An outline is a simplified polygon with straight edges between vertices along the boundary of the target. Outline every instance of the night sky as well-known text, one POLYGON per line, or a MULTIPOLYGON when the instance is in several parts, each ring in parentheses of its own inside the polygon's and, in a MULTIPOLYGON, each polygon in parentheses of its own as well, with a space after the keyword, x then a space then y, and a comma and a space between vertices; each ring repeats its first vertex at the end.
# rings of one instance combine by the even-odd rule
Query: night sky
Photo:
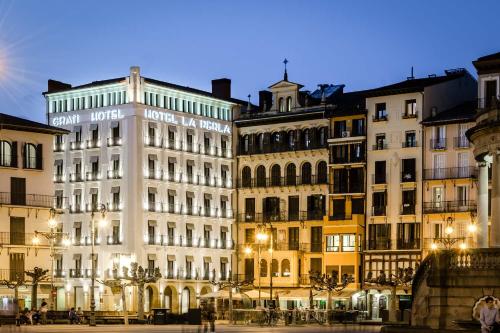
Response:
POLYGON ((289 80, 305 85, 305 89, 314 90, 319 83, 346 84, 346 91, 371 88, 406 79, 413 65, 417 77, 443 73, 443 69, 463 67, 474 73, 471 61, 482 55, 500 51, 500 19, 500 1, 438 1, 434 0, 410 1, 216 1, 98 1, 0 0, 0 112, 44 122, 45 104, 41 93, 46 90, 47 79, 51 78, 76 85, 93 81, 128 75, 130 66, 139 65, 143 76, 208 90, 211 79, 225 77, 232 78, 233 96, 243 99, 249 94, 256 103, 258 92, 282 78, 284 57, 288 59, 289 80))

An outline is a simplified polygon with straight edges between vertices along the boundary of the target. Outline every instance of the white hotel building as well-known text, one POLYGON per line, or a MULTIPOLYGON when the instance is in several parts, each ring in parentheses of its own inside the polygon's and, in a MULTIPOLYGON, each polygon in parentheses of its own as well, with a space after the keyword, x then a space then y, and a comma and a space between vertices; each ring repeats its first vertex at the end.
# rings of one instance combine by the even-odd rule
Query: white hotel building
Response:
MULTIPOLYGON (((131 67, 130 76, 110 80, 98 81, 76 87, 50 79, 45 97, 49 124, 71 130, 70 134, 64 137, 57 137, 54 145, 55 173, 54 178, 56 195, 68 197, 68 205, 61 216, 64 231, 71 235, 72 245, 65 253, 58 267, 59 287, 65 289, 65 305, 88 309, 90 305, 89 288, 91 281, 91 212, 105 205, 107 225, 96 229, 96 255, 98 280, 112 277, 113 268, 122 271, 122 267, 134 262, 151 271, 158 266, 162 275, 161 281, 146 287, 145 311, 155 307, 167 307, 178 313, 197 306, 199 296, 213 290, 209 280, 226 279, 231 272, 233 245, 232 227, 233 223, 233 157, 232 119, 238 113, 242 101, 230 98, 230 79, 212 80, 212 93, 142 77, 138 67, 131 67)), ((120 297, 96 282, 95 297, 97 310, 116 310, 121 308, 120 297)), ((136 310, 136 292, 129 289, 128 310, 136 310)), ((96 212, 95 219, 100 218, 101 212, 96 212)))

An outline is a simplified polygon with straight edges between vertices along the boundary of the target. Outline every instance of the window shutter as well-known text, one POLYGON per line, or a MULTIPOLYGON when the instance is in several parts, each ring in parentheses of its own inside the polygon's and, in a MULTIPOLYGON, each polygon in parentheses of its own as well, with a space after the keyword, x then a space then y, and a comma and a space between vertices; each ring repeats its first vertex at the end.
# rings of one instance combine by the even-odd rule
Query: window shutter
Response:
POLYGON ((23 143, 22 149, 23 163, 23 168, 27 168, 28 164, 27 156, 26 143, 23 143))
POLYGON ((12 167, 18 167, 18 163, 17 146, 17 141, 13 141, 12 144, 12 155, 11 159, 12 167))
POLYGON ((43 150, 43 146, 42 144, 38 144, 36 148, 36 168, 41 170, 42 168, 43 170, 43 155, 42 157, 43 150))

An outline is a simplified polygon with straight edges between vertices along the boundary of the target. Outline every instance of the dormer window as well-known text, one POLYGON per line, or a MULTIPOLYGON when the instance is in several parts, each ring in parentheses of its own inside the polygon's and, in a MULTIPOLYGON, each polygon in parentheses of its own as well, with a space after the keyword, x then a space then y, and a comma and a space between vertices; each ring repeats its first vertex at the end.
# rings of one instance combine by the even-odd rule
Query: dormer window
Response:
POLYGON ((287 112, 290 112, 292 108, 292 97, 287 97, 286 102, 286 108, 287 112))
POLYGON ((285 111, 285 107, 283 98, 281 98, 283 97, 279 98, 278 102, 278 106, 279 112, 283 112, 285 111))

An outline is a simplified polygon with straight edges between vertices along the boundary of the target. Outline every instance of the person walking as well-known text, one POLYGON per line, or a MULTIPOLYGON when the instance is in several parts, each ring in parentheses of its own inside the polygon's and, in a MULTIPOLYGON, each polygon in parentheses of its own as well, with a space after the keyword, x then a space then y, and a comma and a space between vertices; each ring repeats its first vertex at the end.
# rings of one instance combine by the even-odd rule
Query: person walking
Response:
POLYGON ((41 323, 42 325, 46 325, 47 323, 47 319, 48 305, 46 301, 44 300, 43 300, 40 307, 39 311, 41 319, 41 323))
POLYGON ((480 313, 481 333, 500 333, 500 317, 498 308, 495 306, 494 299, 489 296, 485 298, 485 306, 481 309, 480 313))

